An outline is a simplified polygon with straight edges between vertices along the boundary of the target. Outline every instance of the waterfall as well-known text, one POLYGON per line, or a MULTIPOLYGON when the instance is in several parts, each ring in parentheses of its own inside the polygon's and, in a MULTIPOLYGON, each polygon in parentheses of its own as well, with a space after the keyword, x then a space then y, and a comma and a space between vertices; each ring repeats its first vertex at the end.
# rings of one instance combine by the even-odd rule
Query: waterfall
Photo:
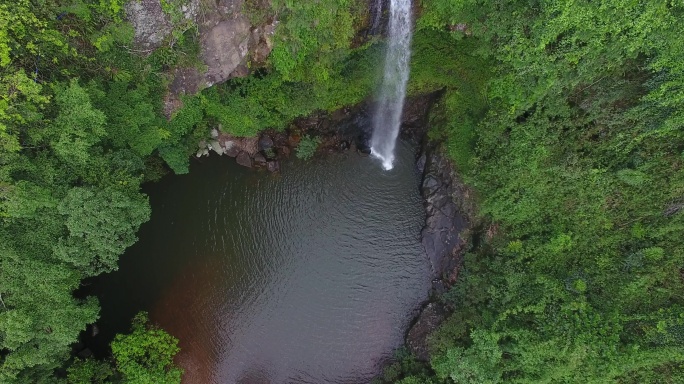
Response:
POLYGON ((384 72, 375 114, 373 120, 373 131, 371 141, 371 153, 382 161, 383 166, 387 171, 393 167, 394 150, 401 122, 401 118, 409 72, 411 33, 411 0, 390 0, 389 41, 384 64, 384 72))

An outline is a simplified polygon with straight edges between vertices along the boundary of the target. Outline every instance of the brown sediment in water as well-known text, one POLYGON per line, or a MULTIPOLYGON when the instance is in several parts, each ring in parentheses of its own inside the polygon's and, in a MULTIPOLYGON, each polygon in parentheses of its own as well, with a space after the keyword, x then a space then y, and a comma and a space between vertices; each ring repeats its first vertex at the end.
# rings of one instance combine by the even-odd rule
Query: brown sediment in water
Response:
POLYGON ((213 323, 206 318, 215 316, 211 313, 202 313, 209 307, 201 303, 214 296, 215 282, 219 277, 220 266, 214 262, 205 262, 191 265, 177 276, 164 292, 151 311, 151 320, 167 331, 179 340, 180 353, 176 354, 175 361, 184 371, 182 383, 187 384, 205 384, 214 382, 213 373, 217 364, 217 356, 215 342, 214 330, 208 326, 213 323))
POLYGON ((158 185, 150 194, 155 209, 150 228, 126 257, 117 278, 101 289, 130 296, 103 296, 103 307, 112 313, 145 309, 150 311, 152 320, 179 339, 181 350, 176 362, 186 370, 183 383, 293 383, 365 384, 381 371, 382 363, 392 357, 392 351, 401 345, 413 311, 426 299, 430 283, 430 265, 417 238, 424 221, 422 201, 416 187, 418 180, 413 162, 414 150, 409 144, 401 146, 401 161, 390 174, 383 171, 374 160, 349 153, 322 156, 306 163, 294 160, 285 164, 279 177, 261 172, 251 172, 214 155, 193 166, 193 172, 158 185), (143 304, 130 303, 133 294, 143 304), (135 308, 120 308, 132 304, 135 308))

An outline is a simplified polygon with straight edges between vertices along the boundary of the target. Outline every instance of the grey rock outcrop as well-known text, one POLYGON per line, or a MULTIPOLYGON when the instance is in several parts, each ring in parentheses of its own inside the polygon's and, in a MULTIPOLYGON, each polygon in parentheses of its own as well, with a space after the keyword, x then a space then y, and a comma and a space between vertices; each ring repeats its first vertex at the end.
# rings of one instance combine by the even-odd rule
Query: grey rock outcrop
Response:
POLYGON ((236 76, 231 76, 240 65, 245 65, 246 63, 251 43, 250 23, 246 17, 242 16, 234 19, 222 21, 208 31, 202 38, 202 60, 207 66, 207 70, 204 75, 205 85, 210 86, 236 76))
POLYGON ((434 277, 445 277, 444 274, 450 274, 458 262, 457 257, 464 244, 461 234, 468 226, 468 221, 460 208, 456 203, 454 198, 459 196, 456 184, 453 179, 453 170, 449 161, 435 150, 431 150, 426 154, 421 192, 425 200, 426 214, 426 223, 421 233, 422 243, 431 264, 434 277))
MULTIPOLYGON (((133 0, 126 3, 124 7, 127 19, 130 21, 134 28, 134 43, 137 48, 146 54, 161 46, 176 26, 175 26, 170 17, 163 9, 160 0, 133 0)), ((171 0, 170 7, 179 6, 178 11, 181 18, 186 21, 188 20, 193 21, 197 19, 200 7, 200 0, 190 0, 181 5, 171 0)), ((177 25, 185 22, 177 21, 177 25)))
POLYGON ((134 38, 134 42, 137 47, 145 52, 149 52, 161 46, 165 39, 172 31, 172 25, 162 8, 159 0, 141 0, 137 1, 129 1, 125 6, 125 12, 135 31, 134 38))
MULTIPOLYGON (((177 7, 174 12, 179 13, 174 21, 163 9, 160 0, 131 0, 125 6, 126 14, 135 31, 134 40, 135 49, 143 54, 148 54, 165 44, 172 44, 171 38, 178 30, 182 32, 194 26, 198 29, 201 51, 199 56, 205 66, 200 71, 199 67, 179 68, 170 68, 167 73, 172 79, 168 94, 165 99, 165 115, 170 118, 175 111, 181 106, 180 95, 196 93, 204 88, 223 82, 234 77, 243 77, 249 75, 252 66, 257 67, 265 63, 273 47, 272 39, 277 23, 274 17, 263 18, 260 25, 252 25, 249 18, 243 13, 244 0, 185 0, 182 4, 177 0, 169 0, 170 7, 177 7)), ((260 1, 259 5, 267 15, 271 6, 269 1, 260 1)))
POLYGON ((416 322, 410 329, 406 337, 406 344, 419 361, 429 361, 429 353, 428 336, 446 319, 446 312, 442 306, 436 303, 429 303, 421 312, 416 322))
MULTIPOLYGON (((423 152, 416 164, 423 174, 421 189, 426 211, 426 222, 421 234, 421 240, 433 271, 433 294, 439 295, 456 282, 463 252, 465 248, 470 225, 469 218, 473 218, 473 210, 467 188, 458 178, 451 163, 435 145, 424 145, 423 152)), ((430 302, 422 310, 415 323, 409 330, 406 337, 406 344, 411 352, 421 361, 429 361, 429 348, 428 341, 429 335, 437 329, 447 317, 448 311, 441 302, 430 302)))

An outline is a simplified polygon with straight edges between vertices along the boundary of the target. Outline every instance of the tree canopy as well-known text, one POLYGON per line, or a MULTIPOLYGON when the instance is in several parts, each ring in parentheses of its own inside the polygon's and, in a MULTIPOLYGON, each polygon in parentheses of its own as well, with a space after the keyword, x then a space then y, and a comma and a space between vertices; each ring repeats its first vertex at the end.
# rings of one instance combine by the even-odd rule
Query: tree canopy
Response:
POLYGON ((434 135, 442 138, 466 182, 476 191, 482 225, 480 241, 466 254, 458 282, 442 299, 455 311, 432 338, 432 374, 406 375, 405 382, 420 380, 443 383, 558 382, 676 383, 684 381, 684 277, 684 244, 681 237, 684 182, 684 133, 681 116, 682 108, 682 58, 683 4, 671 1, 534 1, 526 2, 425 0, 417 28, 441 34, 457 46, 477 40, 478 48, 470 53, 490 66, 489 78, 470 94, 482 104, 468 113, 459 102, 469 90, 447 84, 446 95, 433 114, 434 135), (465 121, 452 121, 453 112, 465 114, 465 121))
MULTIPOLYGON (((408 358, 395 367, 392 380, 407 383, 569 382, 666 383, 684 382, 684 243, 682 239, 684 203, 684 3, 671 0, 529 0, 423 0, 418 2, 409 90, 412 94, 443 91, 431 114, 429 137, 439 140, 476 196, 482 226, 480 239, 467 251, 457 285, 441 298, 454 312, 432 337, 432 361, 425 367, 408 358)), ((267 63, 245 79, 234 79, 183 99, 183 106, 167 120, 162 103, 172 68, 197 65, 198 29, 182 27, 147 57, 132 52, 133 28, 124 20, 122 0, 0 0, 0 383, 89 382, 177 382, 181 374, 170 360, 177 350, 176 340, 137 316, 131 334, 115 339, 111 362, 74 359, 68 352, 80 333, 100 316, 97 299, 74 297, 83 279, 116 269, 118 256, 136 240, 137 227, 148 219, 151 211, 139 185, 158 176, 161 158, 177 173, 188 172, 188 157, 215 126, 237 136, 253 136, 263 129, 284 129, 291 120, 318 110, 330 111, 362 101, 371 94, 382 43, 359 37, 368 15, 366 2, 356 0, 245 2, 244 12, 256 21, 279 15, 273 51, 267 63)))

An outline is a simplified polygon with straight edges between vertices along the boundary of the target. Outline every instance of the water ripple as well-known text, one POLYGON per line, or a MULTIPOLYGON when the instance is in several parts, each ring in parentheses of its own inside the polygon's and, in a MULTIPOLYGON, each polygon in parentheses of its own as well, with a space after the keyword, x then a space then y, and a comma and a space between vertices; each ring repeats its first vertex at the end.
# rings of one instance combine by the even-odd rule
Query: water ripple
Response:
POLYGON ((372 159, 349 153, 331 155, 306 162, 283 162, 281 175, 244 170, 224 158, 211 158, 185 176, 167 180, 149 190, 153 207, 152 220, 141 230, 140 242, 123 257, 120 271, 104 281, 102 290, 130 297, 141 297, 144 304, 134 308, 129 299, 102 297, 103 319, 116 318, 115 312, 127 315, 141 309, 151 310, 153 320, 179 338, 182 351, 178 360, 186 370, 184 383, 365 383, 378 373, 381 365, 401 343, 413 311, 426 297, 429 286, 429 268, 418 238, 424 219, 411 147, 400 143, 394 168, 386 172, 372 159))

